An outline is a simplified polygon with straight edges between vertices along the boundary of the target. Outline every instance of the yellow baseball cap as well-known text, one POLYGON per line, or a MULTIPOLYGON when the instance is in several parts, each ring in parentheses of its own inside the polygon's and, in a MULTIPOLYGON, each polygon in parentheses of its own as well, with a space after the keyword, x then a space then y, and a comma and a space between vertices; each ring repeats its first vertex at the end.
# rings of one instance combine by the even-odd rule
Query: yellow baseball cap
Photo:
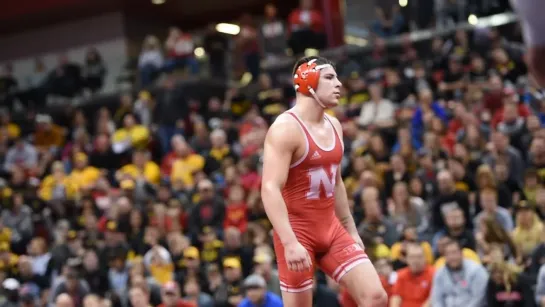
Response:
POLYGON ((241 263, 239 259, 238 258, 230 257, 225 259, 224 258, 223 264, 224 268, 241 268, 241 263))
POLYGON ((82 161, 87 161, 88 159, 87 155, 85 153, 79 152, 74 155, 74 160, 79 162, 82 161))
POLYGON ((385 245, 383 244, 379 244, 381 245, 376 246, 375 251, 375 257, 378 258, 385 258, 389 259, 391 256, 391 252, 389 248, 385 245))
POLYGON ((143 100, 147 100, 151 99, 151 95, 149 91, 143 90, 139 92, 139 98, 143 100))
POLYGON ((183 253, 185 259, 186 258, 195 259, 199 259, 200 254, 199 250, 195 247, 193 246, 189 246, 191 247, 186 248, 183 253))
POLYGON ((107 230, 112 231, 116 231, 117 229, 117 223, 114 221, 108 221, 106 225, 107 230))
POLYGON ((134 181, 130 179, 125 179, 121 181, 120 184, 121 189, 126 190, 130 190, 134 189, 135 185, 134 181))
POLYGON ((73 240, 77 238, 77 232, 74 230, 70 230, 67 235, 68 237, 68 239, 73 240))
POLYGON ((268 255, 264 253, 257 253, 253 258, 254 263, 261 264, 266 263, 271 261, 271 257, 268 255))
POLYGON ((0 252, 5 252, 10 251, 10 246, 8 242, 1 242, 0 245, 0 252))

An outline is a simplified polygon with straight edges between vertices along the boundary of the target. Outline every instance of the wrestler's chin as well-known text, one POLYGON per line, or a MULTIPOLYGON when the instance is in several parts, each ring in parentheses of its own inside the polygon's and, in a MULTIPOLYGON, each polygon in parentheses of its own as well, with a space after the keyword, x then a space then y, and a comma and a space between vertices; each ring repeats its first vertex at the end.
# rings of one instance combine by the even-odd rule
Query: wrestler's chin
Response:
POLYGON ((339 99, 335 98, 334 98, 332 99, 331 99, 325 103, 326 108, 329 109, 337 107, 339 104, 339 99))

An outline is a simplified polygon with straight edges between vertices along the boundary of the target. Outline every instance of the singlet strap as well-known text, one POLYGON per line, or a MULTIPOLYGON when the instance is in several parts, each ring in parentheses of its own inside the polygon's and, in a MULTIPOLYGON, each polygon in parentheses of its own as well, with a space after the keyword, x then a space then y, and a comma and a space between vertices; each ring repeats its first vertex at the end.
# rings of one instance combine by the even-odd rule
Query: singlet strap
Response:
POLYGON ((288 111, 284 113, 286 113, 292 116, 298 123, 299 128, 300 128, 304 138, 305 142, 305 151, 303 155, 296 161, 291 164, 289 168, 293 168, 297 166, 303 162, 307 157, 310 149, 310 143, 309 138, 311 138, 310 135, 305 126, 298 117, 297 115, 289 111, 288 111))
POLYGON ((297 115, 290 111, 288 111, 284 113, 286 113, 290 115, 297 121, 299 125, 302 129, 303 131, 306 135, 310 135, 308 130, 307 129, 305 125, 300 119, 297 115))
POLYGON ((341 144, 343 150, 344 152, 344 143, 340 136, 340 135, 337 130, 335 126, 331 120, 328 115, 325 115, 326 120, 330 123, 332 127, 334 132, 335 132, 335 137, 339 144, 341 144))

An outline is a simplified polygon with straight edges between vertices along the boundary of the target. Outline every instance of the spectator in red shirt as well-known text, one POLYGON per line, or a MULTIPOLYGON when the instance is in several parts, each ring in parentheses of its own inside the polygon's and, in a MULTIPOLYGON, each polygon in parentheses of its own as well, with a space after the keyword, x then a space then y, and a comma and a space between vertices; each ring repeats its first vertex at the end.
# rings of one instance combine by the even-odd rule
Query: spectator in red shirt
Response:
POLYGON ((245 198, 245 193, 243 188, 239 185, 235 185, 230 187, 229 192, 229 198, 228 203, 226 207, 225 218, 223 227, 226 229, 230 227, 234 227, 238 229, 242 234, 246 231, 248 220, 247 205, 244 200, 245 198))
POLYGON ((171 140, 171 145, 173 150, 164 156, 162 160, 161 167, 161 172, 163 176, 169 177, 171 174, 173 164, 175 160, 181 157, 185 157, 191 153, 191 151, 182 135, 174 135, 171 140))
POLYGON ((326 47, 326 38, 324 32, 324 22, 322 14, 313 7, 313 0, 300 0, 300 7, 292 11, 288 18, 290 37, 288 43, 294 54, 297 55, 304 53, 305 49, 309 48, 322 49, 326 47))
POLYGON ((469 118, 469 114, 465 105, 461 103, 456 103, 456 104, 454 108, 454 117, 448 124, 448 132, 455 135, 462 129, 463 129, 469 118))
POLYGON ((392 292, 391 302, 390 306, 401 307, 413 307, 428 306, 428 299, 430 295, 434 273, 434 268, 426 264, 424 253, 424 251, 420 245, 416 244, 410 244, 406 250, 406 258, 408 263, 408 267, 402 269, 397 272, 397 279, 393 287, 392 292))
POLYGON ((504 120, 504 113, 505 105, 510 104, 515 105, 518 110, 518 116, 524 118, 528 117, 531 113, 526 104, 520 104, 518 100, 518 96, 514 90, 515 89, 507 88, 503 91, 503 101, 500 107, 496 109, 493 115, 492 121, 491 123, 493 128, 499 128, 496 126, 504 120))
POLYGON ((175 69, 188 67, 192 74, 197 74, 199 70, 198 63, 194 55, 194 49, 195 49, 193 40, 190 34, 182 32, 179 28, 172 27, 165 44, 168 58, 165 65, 166 71, 170 72, 175 69))

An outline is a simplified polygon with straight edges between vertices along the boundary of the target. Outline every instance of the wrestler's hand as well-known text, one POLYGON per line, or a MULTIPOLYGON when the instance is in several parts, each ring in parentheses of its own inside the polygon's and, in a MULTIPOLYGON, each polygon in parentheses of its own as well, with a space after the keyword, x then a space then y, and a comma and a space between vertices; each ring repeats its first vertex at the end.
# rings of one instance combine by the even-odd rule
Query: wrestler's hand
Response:
POLYGON ((284 246, 286 262, 289 270, 298 272, 309 271, 312 267, 312 260, 307 250, 297 241, 287 244, 284 246))

